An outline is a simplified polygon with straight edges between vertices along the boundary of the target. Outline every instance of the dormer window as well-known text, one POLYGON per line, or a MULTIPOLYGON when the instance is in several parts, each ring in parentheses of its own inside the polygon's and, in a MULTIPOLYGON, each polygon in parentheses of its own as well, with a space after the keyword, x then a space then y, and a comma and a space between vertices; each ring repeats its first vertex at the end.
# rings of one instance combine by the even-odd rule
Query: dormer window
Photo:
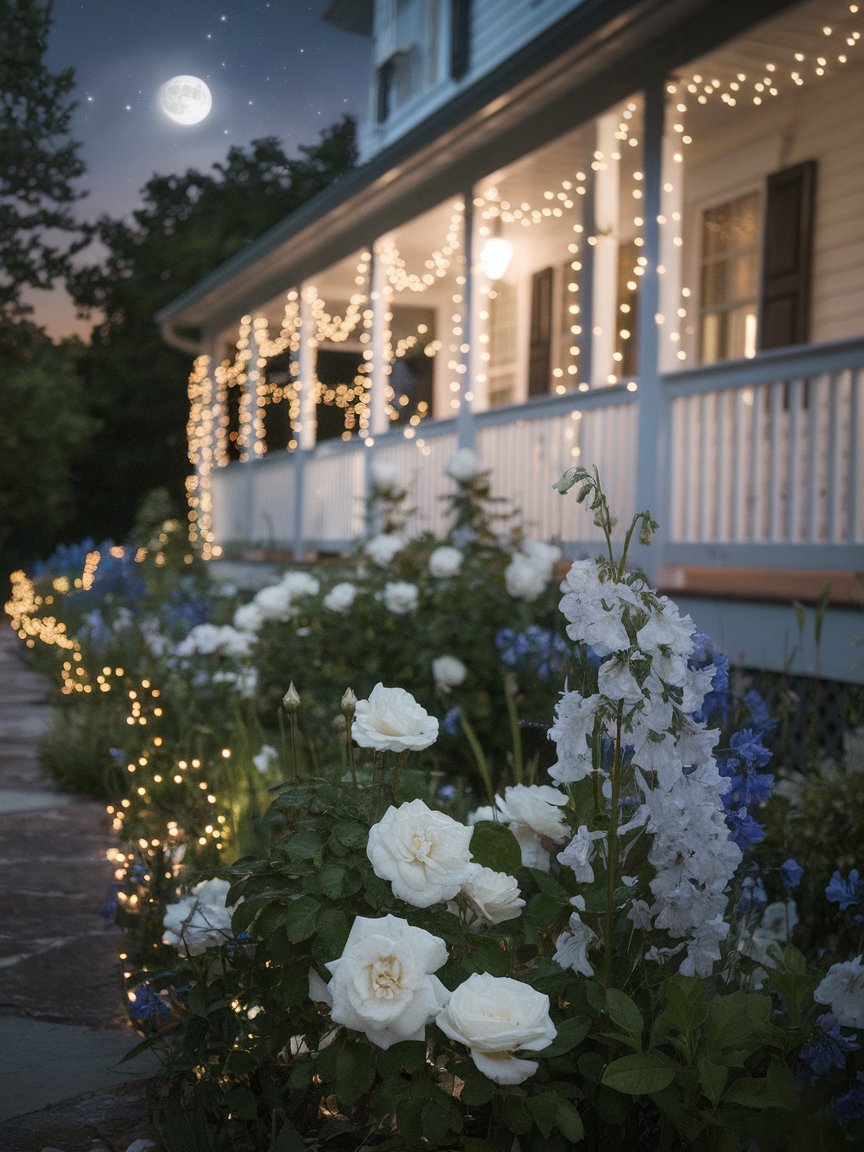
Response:
POLYGON ((378 67, 377 74, 376 121, 383 124, 392 112, 406 103, 421 90, 421 77, 422 63, 420 50, 415 43, 404 47, 394 53, 378 67))
POLYGON ((458 80, 465 76, 468 71, 470 63, 470 34, 471 0, 451 0, 451 49, 450 74, 453 79, 458 80))

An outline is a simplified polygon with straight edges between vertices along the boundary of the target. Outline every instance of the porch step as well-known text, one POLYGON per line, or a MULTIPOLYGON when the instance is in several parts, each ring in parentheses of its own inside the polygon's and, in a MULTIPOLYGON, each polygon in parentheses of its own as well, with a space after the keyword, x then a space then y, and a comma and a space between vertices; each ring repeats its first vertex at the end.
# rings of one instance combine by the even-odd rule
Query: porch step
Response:
POLYGON ((826 584, 831 586, 828 601, 831 605, 861 607, 864 603, 864 574, 847 571, 811 570, 782 570, 763 568, 720 566, 684 566, 671 565, 660 568, 657 582, 660 590, 670 595, 687 595, 699 597, 717 597, 755 601, 817 603, 826 584))

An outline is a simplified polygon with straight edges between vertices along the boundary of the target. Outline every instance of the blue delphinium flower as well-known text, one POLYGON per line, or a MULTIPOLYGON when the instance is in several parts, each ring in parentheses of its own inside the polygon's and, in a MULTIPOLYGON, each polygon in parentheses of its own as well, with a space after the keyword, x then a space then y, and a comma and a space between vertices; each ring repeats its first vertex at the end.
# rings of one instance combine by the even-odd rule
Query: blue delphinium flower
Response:
POLYGON ((133 992, 134 999, 130 999, 129 1013, 134 1020, 141 1023, 167 1019, 171 1013, 170 1001, 164 996, 154 992, 147 982, 137 985, 133 992))
POLYGON ((761 742, 761 733, 749 728, 745 728, 733 734, 730 739, 730 746, 749 767, 764 767, 770 761, 772 753, 761 742))
POLYGON ((767 902, 767 896, 762 879, 758 876, 746 876, 742 883, 742 891, 736 906, 737 913, 744 915, 752 909, 764 906, 767 902))
POLYGON ((799 885, 804 871, 803 867, 797 863, 794 859, 788 858, 780 867, 780 875, 784 888, 788 891, 792 890, 799 885))
POLYGON ((441 731, 449 735, 457 735, 460 730, 459 717, 460 719, 460 708, 454 707, 448 711, 440 722, 440 727, 441 731))
POLYGON ((730 704, 728 659, 723 653, 718 651, 711 637, 703 633, 695 633, 692 638, 693 642, 693 650, 688 660, 690 667, 700 669, 713 665, 713 672, 710 690, 706 693, 701 707, 694 717, 698 722, 707 723, 710 717, 716 717, 721 724, 726 722, 730 704))
POLYGON ((532 624, 523 631, 517 633, 510 627, 499 630, 494 639, 502 660, 507 666, 521 673, 534 675, 544 681, 562 669, 567 653, 567 647, 563 639, 551 630, 532 624))
POLYGON ((805 1066, 798 1075, 799 1086, 813 1083, 833 1068, 841 1069, 845 1067, 847 1053, 859 1051, 859 1044, 853 1035, 843 1033, 835 1017, 830 1013, 818 1017, 817 1022, 819 1029, 809 1044, 802 1049, 799 1056, 805 1066))
POLYGON ((864 1072, 858 1072, 857 1077, 858 1084, 835 1101, 835 1114, 840 1124, 845 1126, 854 1121, 864 1119, 864 1072))
POLYGON ((845 911, 849 908, 858 905, 859 901, 858 887, 859 873, 857 869, 852 869, 849 873, 848 880, 844 879, 839 871, 834 872, 825 890, 825 895, 830 902, 838 904, 841 911, 845 911))
POLYGON ((744 696, 744 703, 750 715, 752 726, 764 732, 768 732, 777 727, 778 720, 770 715, 766 701, 756 689, 749 689, 744 696))

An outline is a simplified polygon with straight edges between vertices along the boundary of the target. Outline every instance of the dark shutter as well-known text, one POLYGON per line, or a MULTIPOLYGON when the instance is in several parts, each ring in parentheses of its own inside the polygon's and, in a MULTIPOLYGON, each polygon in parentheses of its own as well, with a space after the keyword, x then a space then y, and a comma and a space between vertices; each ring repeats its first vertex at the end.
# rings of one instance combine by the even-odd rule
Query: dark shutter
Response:
POLYGON ((383 123, 389 118, 395 67, 395 62, 392 57, 381 65, 377 71, 376 80, 376 119, 377 123, 383 123))
POLYGON ((769 175, 767 182, 759 332, 760 347, 764 349, 804 343, 809 339, 809 313, 816 175, 816 161, 809 161, 769 175))
POLYGON ((451 50, 450 73, 453 79, 461 79, 468 71, 470 60, 470 32, 471 0, 451 0, 451 50))
POLYGON ((528 395, 532 396, 546 394, 549 390, 551 367, 552 322, 554 269, 550 267, 533 274, 532 281, 531 317, 529 353, 528 395))

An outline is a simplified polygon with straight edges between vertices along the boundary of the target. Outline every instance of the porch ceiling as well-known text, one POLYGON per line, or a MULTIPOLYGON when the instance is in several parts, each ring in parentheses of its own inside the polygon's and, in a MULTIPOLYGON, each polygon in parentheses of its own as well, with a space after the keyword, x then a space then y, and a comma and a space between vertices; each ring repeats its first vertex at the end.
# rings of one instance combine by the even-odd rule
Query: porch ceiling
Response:
MULTIPOLYGON (((590 77, 604 74, 603 91, 608 88, 609 60, 617 55, 620 65, 623 49, 612 41, 642 26, 643 45, 651 43, 656 54, 663 28, 714 4, 668 2, 631 5, 624 30, 610 28, 565 53, 433 138, 422 148, 400 158, 398 145, 380 160, 381 172, 375 172, 376 160, 344 180, 345 192, 356 183, 356 193, 340 197, 339 185, 310 206, 308 224, 302 210, 162 312, 158 317, 169 340, 175 326, 218 325, 232 322, 241 311, 260 308, 269 297, 274 318, 286 289, 313 275, 324 294, 343 293, 352 282, 358 250, 351 251, 350 238, 362 234, 378 237, 390 231, 409 270, 421 269, 431 250, 445 236, 454 198, 453 187, 487 186, 496 152, 501 161, 494 175, 513 201, 533 203, 574 172, 574 149, 590 160, 590 132, 567 131, 566 120, 541 127, 544 102, 553 120, 566 107, 584 123, 608 105, 592 106, 577 99, 590 77), (539 145, 528 161, 514 152, 514 138, 524 147, 525 139, 536 139, 539 145), (330 253, 330 266, 322 271, 320 259, 330 253), (333 199, 330 211, 313 210, 333 199), (644 39, 646 27, 653 39, 644 39)), ((776 87, 780 99, 800 90, 793 73, 808 87, 844 67, 837 56, 847 55, 851 64, 862 51, 860 43, 845 40, 861 27, 862 16, 852 13, 846 0, 804 0, 677 70, 676 79, 695 89, 688 96, 688 130, 704 138, 735 109, 739 115, 759 113, 754 99, 773 100, 765 86, 776 87)), ((645 80, 644 66, 626 74, 636 87, 645 80)), ((627 97, 619 76, 616 102, 627 97)), ((724 4, 727 20, 735 3, 724 4)))

